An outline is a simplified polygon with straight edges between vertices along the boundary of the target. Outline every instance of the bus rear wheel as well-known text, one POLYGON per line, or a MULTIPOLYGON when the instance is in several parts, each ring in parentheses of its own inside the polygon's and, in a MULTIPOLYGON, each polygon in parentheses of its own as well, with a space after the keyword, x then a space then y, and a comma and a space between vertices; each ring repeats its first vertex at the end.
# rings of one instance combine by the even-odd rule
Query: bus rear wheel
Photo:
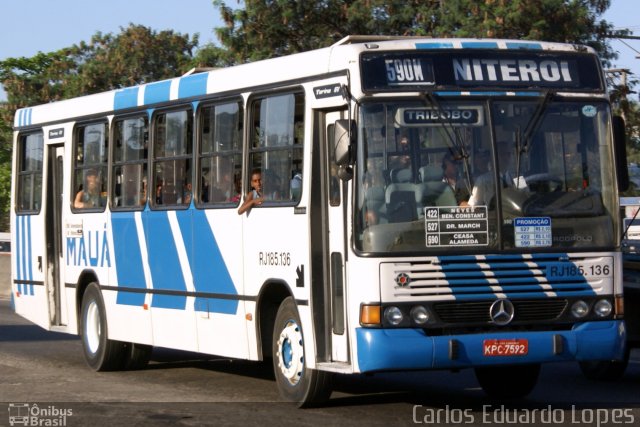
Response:
POLYGON ((540 370, 540 364, 532 365, 491 366, 475 368, 475 374, 478 381, 486 394, 493 398, 504 399, 520 398, 528 395, 533 389, 537 383, 540 370))
POLYGON ((285 400, 297 403, 300 408, 319 404, 327 400, 331 393, 331 373, 311 369, 307 367, 304 350, 304 338, 300 320, 296 306, 292 297, 288 297, 281 304, 277 313, 274 326, 272 350, 274 371, 279 392, 285 400))
POLYGON ((108 339, 106 313, 104 304, 99 287, 96 283, 90 283, 83 296, 82 303, 80 321, 80 328, 85 359, 90 367, 97 371, 109 371, 122 369, 125 356, 126 344, 122 342, 108 339))
POLYGON ((124 353, 124 363, 123 370, 140 370, 146 367, 151 357, 153 346, 135 343, 126 343, 124 353))

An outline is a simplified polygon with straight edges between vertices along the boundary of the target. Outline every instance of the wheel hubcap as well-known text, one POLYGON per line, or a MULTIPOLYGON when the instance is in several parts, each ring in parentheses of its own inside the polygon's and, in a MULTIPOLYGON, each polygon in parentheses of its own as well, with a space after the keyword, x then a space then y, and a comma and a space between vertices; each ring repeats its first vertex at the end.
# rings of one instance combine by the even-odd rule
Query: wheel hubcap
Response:
POLYGON ((99 311, 96 302, 92 300, 86 312, 84 332, 85 341, 89 350, 92 354, 96 353, 99 347, 100 339, 100 320, 99 311))
POLYGON ((287 379, 290 384, 295 385, 300 381, 304 367, 304 356, 302 335, 300 328, 294 320, 289 320, 281 332, 277 344, 277 354, 278 366, 283 376, 287 379))

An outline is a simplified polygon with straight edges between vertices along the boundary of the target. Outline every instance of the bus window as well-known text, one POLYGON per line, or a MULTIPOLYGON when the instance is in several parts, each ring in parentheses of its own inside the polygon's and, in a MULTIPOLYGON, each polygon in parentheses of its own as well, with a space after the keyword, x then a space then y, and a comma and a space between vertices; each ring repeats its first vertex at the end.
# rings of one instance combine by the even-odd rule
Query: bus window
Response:
POLYGON ((252 108, 253 116, 253 124, 252 128, 256 131, 251 135, 249 169, 258 169, 262 171, 264 195, 266 199, 266 204, 273 202, 297 203, 301 198, 302 178, 301 174, 303 154, 304 126, 304 99, 302 94, 286 94, 267 97, 255 101, 252 108))
POLYGON ((205 204, 216 205, 237 206, 241 197, 240 180, 242 164, 242 139, 243 117, 242 105, 238 102, 233 102, 202 108, 200 116, 201 124, 200 137, 201 142, 200 151, 200 178, 201 182, 200 195, 200 202, 205 204))
POLYGON ((22 136, 20 137, 18 151, 19 155, 17 191, 17 212, 27 213, 39 211, 41 205, 42 189, 43 143, 43 135, 41 132, 22 136))
POLYGON ((154 202, 155 206, 188 205, 192 197, 191 165, 192 143, 192 115, 190 110, 182 110, 163 113, 158 114, 155 119, 153 176, 155 192, 154 202))
POLYGON ((147 192, 147 169, 148 147, 148 121, 147 116, 116 120, 114 124, 113 184, 112 203, 113 209, 124 208, 142 208, 146 202, 147 192))
POLYGON ((72 195, 72 208, 77 209, 103 210, 106 204, 106 194, 108 131, 106 122, 96 123, 78 126, 75 133, 75 152, 74 185, 72 195))

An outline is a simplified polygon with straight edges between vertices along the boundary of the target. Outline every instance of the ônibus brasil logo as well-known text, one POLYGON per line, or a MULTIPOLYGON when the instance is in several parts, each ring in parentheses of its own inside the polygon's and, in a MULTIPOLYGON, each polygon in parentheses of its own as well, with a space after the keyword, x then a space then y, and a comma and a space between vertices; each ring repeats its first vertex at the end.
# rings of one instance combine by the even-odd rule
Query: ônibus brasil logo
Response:
POLYGON ((10 426, 41 426, 58 427, 67 425, 67 417, 73 416, 72 409, 60 408, 50 404, 41 407, 37 404, 21 403, 10 403, 8 409, 10 426))

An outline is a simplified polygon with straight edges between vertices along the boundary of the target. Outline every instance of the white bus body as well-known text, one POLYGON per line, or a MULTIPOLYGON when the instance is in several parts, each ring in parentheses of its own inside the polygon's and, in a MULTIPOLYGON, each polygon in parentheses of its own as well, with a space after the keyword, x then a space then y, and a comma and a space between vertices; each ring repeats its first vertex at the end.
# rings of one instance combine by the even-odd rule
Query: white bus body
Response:
MULTIPOLYGON (((284 398, 308 404, 328 396, 330 372, 350 373, 415 369, 476 367, 483 388, 499 396, 502 391, 488 386, 481 375, 520 375, 524 395, 534 386, 539 363, 570 360, 613 360, 621 357, 625 326, 616 312, 622 292, 619 241, 615 237, 559 230, 585 214, 583 205, 562 211, 563 200, 540 196, 560 213, 546 211, 540 203, 512 214, 487 202, 473 208, 479 219, 452 226, 446 220, 458 203, 414 201, 406 220, 393 214, 395 190, 426 191, 428 166, 440 163, 443 153, 460 149, 467 162, 488 149, 490 162, 497 162, 498 152, 489 126, 507 115, 573 114, 570 102, 581 103, 575 120, 597 134, 594 152, 588 144, 561 145, 561 138, 574 138, 559 126, 548 137, 548 156, 559 156, 554 147, 576 150, 564 155, 589 158, 591 175, 580 174, 582 200, 602 212, 584 228, 615 227, 617 220, 606 212, 616 212, 615 183, 607 168, 613 165, 608 103, 599 66, 592 51, 585 53, 567 45, 532 42, 350 37, 329 48, 17 110, 15 124, 11 219, 13 270, 12 297, 16 312, 46 329, 81 335, 88 363, 97 370, 135 368, 145 364, 152 345, 252 360, 273 357, 279 388, 284 398), (238 194, 246 195, 253 168, 260 168, 268 201, 238 216, 238 194), (406 181, 368 181, 369 173, 391 170, 395 161, 405 162, 406 181), (458 324, 460 306, 442 310, 438 303, 473 303, 479 314, 458 324), (404 155, 389 145, 394 132, 416 137, 404 155), (461 227, 447 245, 429 234, 431 227, 461 227), (553 317, 535 317, 547 299, 559 304, 553 317), (526 237, 526 218, 537 220, 542 238, 526 237), (574 80, 581 68, 598 72, 593 83, 574 80), (125 192, 130 182, 140 202, 127 204, 125 192), (217 184, 228 190, 217 202, 212 195, 217 184), (511 283, 502 278, 507 271, 517 271, 511 283), (369 225, 364 209, 379 216, 369 225), (503 323, 495 312, 501 308, 509 318, 503 323), (335 129, 353 132, 342 139, 335 129), (344 149, 336 163, 335 148, 344 149), (375 191, 383 197, 373 206, 375 191), (534 313, 522 321, 522 310, 534 313)), ((521 149, 529 136, 533 152, 537 149, 536 130, 519 129, 521 149)), ((553 169, 526 157, 531 171, 553 169)))

